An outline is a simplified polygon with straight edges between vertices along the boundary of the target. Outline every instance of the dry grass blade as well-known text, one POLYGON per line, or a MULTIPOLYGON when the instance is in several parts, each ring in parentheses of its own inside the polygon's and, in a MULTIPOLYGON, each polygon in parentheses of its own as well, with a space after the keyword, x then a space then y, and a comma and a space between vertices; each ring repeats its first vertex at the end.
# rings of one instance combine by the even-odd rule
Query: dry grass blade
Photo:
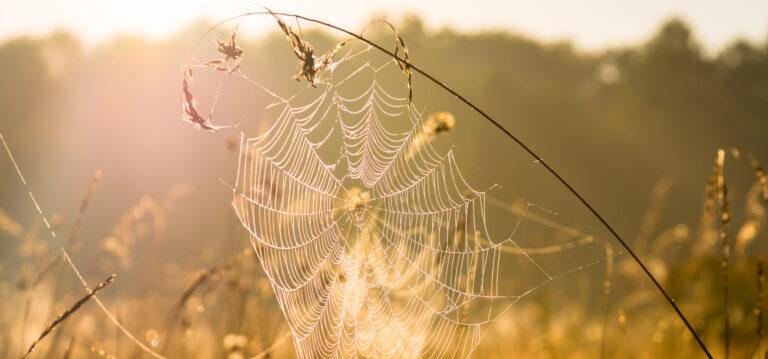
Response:
POLYGON ((216 126, 211 123, 211 116, 209 115, 207 119, 202 117, 198 111, 196 105, 196 101, 190 89, 190 84, 193 79, 192 67, 188 63, 184 71, 182 85, 183 96, 182 101, 183 120, 190 123, 194 124, 196 128, 208 130, 213 132, 217 131, 220 127, 216 126))
MULTIPOLYGON (((70 235, 63 246, 68 249, 75 243, 83 223, 83 217, 97 188, 98 184, 103 176, 103 173, 101 169, 97 169, 92 177, 84 195, 82 201, 75 218, 70 235)), ((58 264, 62 261, 61 254, 59 254, 49 262, 46 265, 39 273, 30 286, 30 288, 36 287, 52 270, 58 264)))
POLYGON ((25 304, 24 309, 22 313, 21 330, 21 334, 19 343, 23 344, 25 340, 26 329, 30 306, 31 306, 31 298, 28 297, 25 302, 25 304))
POLYGON ((765 302, 765 291, 764 291, 766 280, 764 268, 764 261, 762 258, 758 260, 757 279, 756 283, 758 294, 758 303, 756 308, 757 324, 757 333, 761 338, 764 334, 764 315, 766 303, 765 302))
POLYGON ((291 331, 289 331, 284 334, 278 339, 273 342, 271 346, 259 353, 251 357, 251 359, 255 359, 270 358, 273 351, 287 339, 291 337, 291 331))
POLYGON ((61 358, 64 359, 69 359, 73 350, 75 346, 76 341, 76 337, 74 336, 72 336, 69 342, 63 357, 61 358))
POLYGON ((222 264, 204 269, 200 270, 185 288, 181 295, 172 308, 166 320, 166 331, 168 338, 164 341, 163 352, 171 340, 171 335, 178 316, 188 301, 192 296, 201 286, 214 280, 223 272, 229 269, 253 253, 250 249, 246 249, 230 260, 222 264))
POLYGON ((333 56, 345 45, 346 41, 341 42, 318 58, 315 58, 313 46, 302 38, 276 14, 266 7, 264 9, 270 13, 276 20, 278 25, 285 34, 291 45, 292 51, 296 55, 300 62, 299 67, 299 73, 293 77, 297 81, 303 76, 311 86, 316 87, 316 76, 318 72, 330 68, 333 63, 333 56))
POLYGON ((763 195, 763 200, 768 202, 768 177, 765 170, 753 156, 750 156, 750 162, 754 170, 763 195))
POLYGON ((186 287, 182 294, 174 305, 171 311, 171 316, 170 321, 180 311, 189 299, 195 293, 198 288, 215 276, 223 269, 219 267, 211 267, 198 271, 193 279, 186 287))
POLYGON ((101 169, 97 169, 91 179, 82 200, 74 221, 71 233, 64 245, 68 248, 76 242, 79 233, 82 226, 83 217, 87 209, 99 183, 103 177, 103 173, 101 169))
POLYGON ((300 61, 300 73, 293 77, 297 80, 302 76, 304 76, 310 84, 314 85, 314 52, 312 45, 305 41, 288 26, 282 19, 269 9, 265 8, 277 21, 278 25, 285 34, 292 47, 294 53, 300 61))
POLYGON ((753 358, 756 352, 759 347, 765 333, 764 322, 765 309, 766 305, 765 300, 765 291, 764 291, 766 280, 764 269, 764 260, 759 257, 757 264, 756 286, 757 292, 757 303, 754 312, 756 319, 756 338, 755 343, 749 357, 753 358))
POLYGON ((601 358, 606 358, 606 352, 607 338, 606 338, 608 323, 608 315, 612 285, 612 279, 614 268, 614 252, 612 246, 609 244, 605 244, 606 267, 605 278, 603 284, 603 324, 601 342, 601 358))
POLYGON ((654 185, 651 191, 650 199, 644 213, 641 218, 640 230, 636 241, 638 244, 638 250, 645 250, 645 244, 651 242, 651 238, 657 229, 667 201, 667 195, 672 187, 674 181, 671 176, 663 178, 654 185))
POLYGON ((394 58, 399 67, 407 77, 408 80, 407 85, 409 93, 408 94, 408 99, 409 105, 412 101, 413 94, 412 85, 412 69, 410 64, 409 51, 403 39, 393 24, 386 20, 381 19, 373 22, 374 23, 381 23, 387 26, 394 34, 394 58), (399 57, 401 54, 404 61, 401 61, 399 57))
POLYGON ((238 70, 240 66, 240 60, 244 52, 242 48, 238 47, 235 41, 237 27, 231 34, 229 38, 226 42, 216 39, 217 51, 224 55, 225 58, 208 60, 205 64, 208 66, 219 71, 230 73, 232 73, 238 70))
POLYGON ((437 111, 427 115, 416 134, 413 138, 409 147, 406 153, 406 158, 410 159, 423 148, 425 144, 432 142, 439 134, 450 131, 456 125, 456 119, 450 112, 444 111, 437 111))
POLYGON ((26 359, 34 350, 38 343, 44 339, 53 329, 64 321, 73 314, 79 310, 82 305, 86 303, 98 292, 113 282, 116 276, 113 274, 103 281, 87 294, 76 302, 56 318, 49 326, 44 329, 40 335, 30 346, 26 353, 21 357, 26 359))
POLYGON ((179 311, 197 289, 203 284, 212 278, 214 278, 225 270, 227 270, 247 257, 252 253, 250 249, 244 250, 237 256, 225 263, 215 266, 200 270, 192 281, 188 284, 176 303, 173 308, 172 313, 179 311))
POLYGON ((49 273, 51 273, 52 269, 56 267, 57 264, 61 263, 61 256, 57 254, 57 256, 50 260, 43 268, 38 274, 29 286, 28 289, 34 288, 46 278, 49 273))
POLYGON ((720 229, 719 234, 721 242, 721 266, 724 306, 724 332, 723 330, 725 358, 729 357, 730 322, 728 312, 729 297, 728 292, 728 282, 729 278, 728 271, 728 266, 730 254, 730 245, 728 236, 730 220, 730 207, 728 199, 728 191, 724 173, 726 152, 721 148, 717 153, 714 164, 711 182, 714 186, 714 190, 712 194, 716 203, 719 207, 720 229))
POLYGON ((315 60, 315 71, 317 72, 331 68, 333 64, 333 58, 338 52, 346 43, 346 41, 342 41, 332 48, 327 51, 321 56, 315 60))

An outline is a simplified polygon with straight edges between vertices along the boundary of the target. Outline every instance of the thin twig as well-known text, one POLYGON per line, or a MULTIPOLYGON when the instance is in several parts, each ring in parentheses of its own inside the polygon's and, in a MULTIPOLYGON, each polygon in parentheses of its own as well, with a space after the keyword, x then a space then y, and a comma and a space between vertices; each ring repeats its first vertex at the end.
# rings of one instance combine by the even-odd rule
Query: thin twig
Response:
POLYGON ((92 290, 62 313, 44 329, 37 339, 32 343, 22 358, 28 357, 34 350, 38 343, 44 339, 49 333, 70 316, 79 310, 81 306, 87 302, 99 291, 103 289, 114 281, 116 275, 112 274, 106 279, 100 283, 92 290))

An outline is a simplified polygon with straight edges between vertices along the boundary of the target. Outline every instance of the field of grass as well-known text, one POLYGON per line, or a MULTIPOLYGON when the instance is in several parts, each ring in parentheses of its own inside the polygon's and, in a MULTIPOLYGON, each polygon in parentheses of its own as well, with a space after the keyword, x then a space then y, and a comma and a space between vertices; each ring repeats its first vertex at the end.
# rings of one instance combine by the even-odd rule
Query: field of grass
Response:
MULTIPOLYGON (((47 123, 67 111, 69 95, 83 95, 97 113, 116 115, 106 123, 73 122, 72 128, 50 127, 38 131, 21 124, 2 134, 3 150, 0 215, 0 358, 252 358, 333 357, 622 358, 695 357, 750 358, 768 355, 765 337, 768 178, 761 164, 768 160, 763 136, 765 99, 728 88, 737 78, 760 86, 768 77, 741 75, 768 63, 767 49, 737 48, 715 60, 704 58, 689 41, 682 50, 676 40, 690 35, 682 23, 673 20, 643 49, 618 50, 599 55, 581 54, 560 45, 541 46, 500 33, 465 38, 450 31, 426 34, 412 18, 401 33, 389 21, 378 21, 360 35, 300 29, 295 18, 267 13, 257 17, 274 25, 277 32, 254 43, 237 35, 242 19, 180 37, 159 48, 128 38, 116 51, 68 57, 75 65, 39 82, 66 105, 51 102, 40 114, 19 106, 8 110, 47 123), (455 69, 470 67, 488 51, 523 53, 543 59, 537 66, 554 68, 582 88, 570 93, 545 75, 519 72, 492 61, 454 86, 455 69), (731 111, 739 120, 664 124, 711 95, 714 110, 731 111), (550 104, 557 104, 577 122, 603 109, 633 124, 559 124, 550 104), (649 77, 675 72, 675 84, 691 91, 650 101, 649 77), (526 140, 537 125, 507 119, 504 104, 542 116, 542 134, 526 140), (595 138, 641 145, 610 160, 608 147, 589 148, 595 138), (151 122, 149 114, 152 103, 175 109, 172 125, 151 122), (702 130, 688 148, 657 161, 649 159, 684 146, 688 126, 702 130), (435 58, 461 43, 468 52, 455 54, 456 68, 435 58), (729 66, 723 58, 751 52, 759 54, 729 66), (647 191, 616 190, 623 180, 647 191), (666 134, 659 144, 647 143, 653 132, 666 134), (635 119, 660 114, 645 127, 635 119), (114 85, 125 95, 102 95, 114 85), (735 99, 756 105, 740 111, 735 99), (654 176, 672 167, 677 176, 654 176), (588 134, 580 141, 571 139, 583 128, 588 134), (521 100, 508 100, 506 93, 519 92, 521 100), (45 162, 60 150, 62 161, 45 162), (594 155, 596 163, 573 163, 594 155), (544 143, 542 156, 530 149, 544 143), (167 66, 184 69, 167 75, 167 66), (493 80, 494 71, 509 81, 493 80)), ((12 62, 14 50, 29 45, 21 41, 0 49, 0 61, 12 62)), ((17 75, 26 80, 39 74, 31 68, 17 75)), ((32 44, 49 52, 52 44, 32 44)))

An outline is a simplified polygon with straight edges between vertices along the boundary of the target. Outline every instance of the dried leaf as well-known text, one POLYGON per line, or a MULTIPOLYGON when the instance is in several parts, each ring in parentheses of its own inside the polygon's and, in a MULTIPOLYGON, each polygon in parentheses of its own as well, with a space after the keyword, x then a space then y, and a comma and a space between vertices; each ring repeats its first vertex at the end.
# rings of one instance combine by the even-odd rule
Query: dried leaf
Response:
POLYGON ((210 120, 211 116, 209 115, 207 119, 202 117, 199 113, 196 107, 196 102, 194 97, 191 92, 189 84, 192 82, 193 76, 191 66, 188 65, 184 72, 182 84, 183 96, 182 106, 183 114, 183 120, 194 124, 196 128, 199 128, 215 132, 220 128, 212 124, 210 120))
POLYGON ((232 73, 238 70, 240 66, 240 59, 242 58, 243 52, 242 48, 238 47, 235 40, 237 29, 235 29, 231 34, 229 38, 226 42, 220 40, 216 40, 217 46, 217 50, 224 55, 224 59, 215 59, 209 61, 205 64, 217 70, 232 73))

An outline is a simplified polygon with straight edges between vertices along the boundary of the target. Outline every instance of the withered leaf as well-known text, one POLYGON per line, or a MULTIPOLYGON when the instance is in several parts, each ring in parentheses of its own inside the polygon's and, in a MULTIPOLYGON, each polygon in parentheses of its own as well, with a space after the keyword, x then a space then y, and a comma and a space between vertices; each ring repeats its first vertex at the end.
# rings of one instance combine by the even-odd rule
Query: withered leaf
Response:
POLYGON ((216 70, 225 72, 232 73, 238 70, 240 66, 240 61, 244 52, 241 48, 236 45, 235 38, 237 30, 236 28, 226 42, 216 39, 217 51, 224 55, 224 58, 208 60, 205 65, 216 70))
POLYGON ((182 100, 183 120, 190 123, 194 124, 196 128, 199 128, 215 132, 220 128, 212 124, 210 120, 211 116, 209 115, 207 119, 202 117, 199 113, 196 107, 196 101, 190 89, 190 84, 193 77, 191 66, 187 65, 184 74, 182 82, 183 98, 182 100))

